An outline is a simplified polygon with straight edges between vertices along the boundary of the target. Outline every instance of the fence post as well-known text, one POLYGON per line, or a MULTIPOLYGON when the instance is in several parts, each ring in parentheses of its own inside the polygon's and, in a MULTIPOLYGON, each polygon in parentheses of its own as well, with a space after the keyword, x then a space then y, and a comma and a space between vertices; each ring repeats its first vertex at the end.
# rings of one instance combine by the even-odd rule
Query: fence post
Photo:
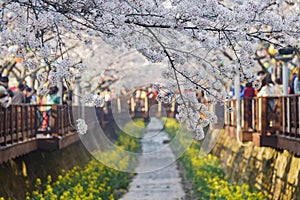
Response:
POLYGON ((158 103, 158 108, 157 113, 160 118, 161 114, 162 104, 160 100, 158 103))
MULTIPOLYGON (((8 118, 9 122, 9 127, 11 144, 13 144, 14 140, 13 133, 13 128, 12 123, 13 119, 12 116, 13 118, 12 113, 12 109, 10 106, 9 112, 6 114, 9 114, 9 120, 8 118)), ((16 133, 17 139, 16 137, 18 143, 18 136, 16 133)))
POLYGON ((39 128, 38 125, 38 116, 37 111, 38 113, 38 109, 37 105, 35 105, 33 106, 34 110, 34 128, 33 129, 34 133, 33 133, 35 138, 36 136, 37 138, 38 128, 39 128))
POLYGON ((291 108, 291 102, 289 97, 287 97, 287 134, 289 135, 291 131, 291 118, 290 117, 291 111, 290 106, 291 108))
POLYGON ((4 143, 5 147, 7 144, 7 134, 6 136, 7 132, 7 122, 8 124, 7 119, 7 112, 8 108, 2 108, 4 109, 3 112, 4 117, 3 122, 3 129, 4 143))
POLYGON ((261 97, 260 100, 260 117, 261 131, 262 135, 267 135, 267 127, 268 127, 267 123, 269 123, 267 119, 267 98, 265 97, 261 97))
POLYGON ((242 127, 244 131, 247 131, 249 127, 248 120, 249 116, 250 118, 249 113, 249 100, 251 99, 241 99, 241 113, 242 127))
POLYGON ((297 123, 298 133, 300 136, 300 126, 299 128, 300 124, 300 96, 298 96, 298 103, 297 101, 298 108, 298 112, 297 110, 298 114, 298 122, 297 123))
POLYGON ((234 80, 234 89, 236 101, 236 117, 235 121, 236 125, 236 130, 238 134, 237 133, 238 137, 241 130, 241 109, 240 92, 241 92, 240 89, 240 76, 239 72, 238 72, 235 77, 234 80))
POLYGON ((117 99, 117 103, 118 113, 121 113, 121 101, 119 96, 117 99))
POLYGON ((131 112, 134 113, 135 111, 135 104, 134 97, 132 97, 130 98, 131 112))
POLYGON ((50 131, 52 135, 55 134, 59 135, 57 134, 59 134, 58 131, 58 126, 59 122, 58 115, 58 105, 53 104, 52 106, 51 104, 51 115, 49 119, 50 121, 50 131))
POLYGON ((146 95, 145 100, 145 112, 147 115, 148 111, 148 97, 146 95))

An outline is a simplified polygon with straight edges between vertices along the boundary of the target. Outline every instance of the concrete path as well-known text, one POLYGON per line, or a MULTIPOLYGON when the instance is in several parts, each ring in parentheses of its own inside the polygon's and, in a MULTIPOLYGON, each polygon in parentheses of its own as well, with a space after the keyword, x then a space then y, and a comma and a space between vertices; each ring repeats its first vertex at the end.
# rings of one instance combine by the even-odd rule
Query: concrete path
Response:
POLYGON ((176 164, 176 159, 170 148, 168 144, 164 144, 163 142, 169 139, 168 135, 162 130, 162 125, 161 121, 155 118, 151 118, 151 121, 147 128, 147 132, 142 140, 142 144, 143 154, 139 158, 139 162, 136 170, 137 174, 133 179, 129 187, 129 191, 120 200, 179 200, 184 199, 185 194, 181 183, 181 179, 176 164))

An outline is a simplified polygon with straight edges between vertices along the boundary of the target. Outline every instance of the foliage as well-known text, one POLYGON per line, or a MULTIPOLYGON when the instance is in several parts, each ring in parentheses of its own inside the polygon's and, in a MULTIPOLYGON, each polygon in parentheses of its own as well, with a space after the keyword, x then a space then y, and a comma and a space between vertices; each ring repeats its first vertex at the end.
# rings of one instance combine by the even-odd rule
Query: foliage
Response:
POLYGON ((171 118, 165 118, 163 119, 164 123, 164 130, 172 137, 174 137, 176 133, 180 126, 180 124, 175 120, 177 119, 171 118))
POLYGON ((144 119, 136 119, 133 123, 129 123, 124 126, 118 133, 118 139, 115 144, 127 151, 131 152, 135 152, 139 150, 141 148, 140 139, 145 132, 145 128, 144 130, 145 124, 143 120, 144 119), (134 132, 136 137, 132 137, 132 132, 133 134, 134 132))
POLYGON ((8 51, 21 61, 22 65, 29 71, 34 71, 40 84, 37 90, 41 95, 48 92, 46 87, 62 80, 68 83, 72 83, 75 76, 81 76, 86 67, 81 63, 75 62, 68 55, 68 50, 73 43, 79 42, 93 48, 93 41, 101 39, 115 47, 125 47, 129 49, 135 49, 153 63, 165 62, 169 66, 163 73, 163 77, 167 79, 167 86, 159 91, 159 98, 162 102, 169 101, 174 97, 179 105, 177 118, 182 122, 188 121, 188 127, 197 132, 197 138, 202 138, 204 127, 209 123, 216 122, 216 116, 208 110, 206 105, 197 101, 197 93, 203 92, 210 103, 223 102, 228 98, 225 85, 231 82, 236 77, 240 77, 241 81, 254 82, 257 69, 253 57, 257 45, 263 42, 273 45, 278 48, 299 44, 299 18, 299 1, 274 0, 270 1, 260 0, 149 0, 128 0, 124 1, 116 0, 107 1, 99 0, 74 0, 70 1, 52 0, 0 0, 0 11, 0 57, 5 57, 8 51), (42 65, 48 69, 43 72, 38 72, 42 65))
MULTIPOLYGON (((50 200, 58 199, 62 200, 75 199, 88 199, 92 200, 97 199, 110 200, 118 198, 125 191, 129 184, 131 178, 134 174, 123 172, 110 168, 95 160, 92 160, 83 168, 76 166, 71 170, 67 172, 63 170, 61 175, 58 176, 56 181, 52 181, 52 177, 48 176, 46 184, 42 184, 41 179, 36 179, 36 189, 31 194, 27 192, 27 199, 41 199, 50 200)), ((121 132, 115 145, 131 151, 138 151, 141 147, 141 146, 138 140, 128 136, 121 132)), ((108 155, 119 163, 118 164, 125 167, 135 161, 128 159, 128 157, 124 157, 116 152, 113 151, 108 155)), ((139 120, 136 123, 142 128, 138 130, 142 135, 143 122, 139 120)), ((130 123, 125 126, 124 130, 131 129, 134 123, 130 123)))
MULTIPOLYGON (((191 180, 194 188, 199 198, 204 200, 209 199, 228 199, 232 200, 249 199, 267 199, 261 192, 254 192, 250 189, 249 185, 245 184, 240 185, 236 183, 231 184, 228 180, 219 162, 217 157, 210 154, 207 156, 199 158, 200 142, 194 142, 187 150, 184 154, 180 159, 180 161, 185 169, 187 173, 187 177, 191 180)), ((177 128, 178 130, 179 125, 174 119, 168 119, 165 125, 165 131, 171 135, 173 135, 177 128)), ((180 138, 183 140, 185 138, 180 138)))

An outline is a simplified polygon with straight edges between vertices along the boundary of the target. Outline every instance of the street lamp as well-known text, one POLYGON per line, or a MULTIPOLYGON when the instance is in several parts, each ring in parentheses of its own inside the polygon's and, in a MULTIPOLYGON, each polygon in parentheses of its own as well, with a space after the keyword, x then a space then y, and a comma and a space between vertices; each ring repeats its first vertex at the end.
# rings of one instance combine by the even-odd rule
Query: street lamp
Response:
POLYGON ((80 76, 76 76, 75 78, 74 85, 74 95, 75 93, 74 100, 74 105, 79 106, 80 104, 80 97, 81 91, 80 84, 81 78, 80 76))
POLYGON ((283 80, 283 95, 288 95, 288 87, 289 83, 288 74, 288 62, 293 59, 294 56, 295 48, 291 47, 286 47, 288 48, 282 48, 278 50, 278 55, 276 57, 277 60, 279 60, 283 61, 282 80, 283 80))

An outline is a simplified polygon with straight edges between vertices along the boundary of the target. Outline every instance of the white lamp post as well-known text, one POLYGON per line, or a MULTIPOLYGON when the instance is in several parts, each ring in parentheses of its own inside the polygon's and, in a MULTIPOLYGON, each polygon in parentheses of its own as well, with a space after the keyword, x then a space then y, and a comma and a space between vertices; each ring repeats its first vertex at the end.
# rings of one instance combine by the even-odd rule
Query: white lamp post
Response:
POLYGON ((236 114, 236 119, 237 133, 239 133, 241 129, 241 115, 240 110, 241 110, 240 93, 240 73, 238 72, 235 77, 234 80, 234 93, 236 100, 236 112, 235 110, 236 114))
POLYGON ((295 48, 283 48, 278 50, 278 55, 276 57, 277 60, 279 60, 283 61, 282 77, 283 85, 283 95, 288 95, 288 87, 289 83, 288 72, 288 61, 292 60, 294 56, 295 48))
POLYGON ((81 92, 80 85, 80 81, 81 77, 77 76, 75 77, 74 88, 74 105, 79 106, 80 104, 80 96, 81 92))
POLYGON ((64 104, 63 103, 63 94, 64 96, 63 91, 64 93, 63 88, 63 80, 61 80, 63 79, 59 80, 58 85, 59 93, 60 101, 60 105, 64 104))

